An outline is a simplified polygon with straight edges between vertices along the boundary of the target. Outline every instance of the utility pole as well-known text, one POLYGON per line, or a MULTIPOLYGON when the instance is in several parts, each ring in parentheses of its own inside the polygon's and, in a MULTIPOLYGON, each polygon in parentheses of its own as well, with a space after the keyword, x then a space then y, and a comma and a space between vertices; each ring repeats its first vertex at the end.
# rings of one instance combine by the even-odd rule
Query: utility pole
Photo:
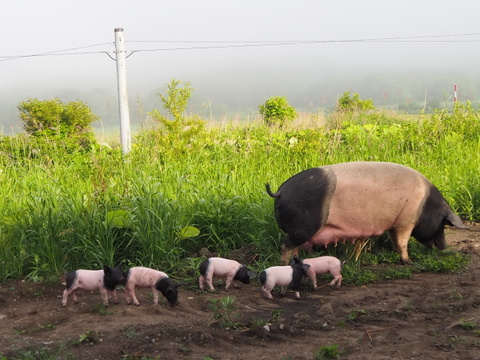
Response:
POLYGON ((125 154, 129 153, 131 148, 131 140, 130 123, 127 88, 126 71, 126 62, 124 37, 123 32, 123 28, 114 28, 115 36, 116 61, 117 67, 117 78, 118 96, 120 119, 120 127, 122 151, 125 154))

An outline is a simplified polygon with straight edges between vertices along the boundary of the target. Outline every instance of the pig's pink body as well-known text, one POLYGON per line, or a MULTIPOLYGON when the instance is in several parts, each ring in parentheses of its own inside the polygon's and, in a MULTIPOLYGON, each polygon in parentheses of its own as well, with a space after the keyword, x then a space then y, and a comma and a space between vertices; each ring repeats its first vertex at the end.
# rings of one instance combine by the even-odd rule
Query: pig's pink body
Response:
POLYGON ((87 291, 94 291, 98 290, 102 297, 103 303, 105 306, 109 306, 108 297, 109 291, 114 302, 118 304, 117 294, 115 289, 111 291, 106 289, 104 285, 104 270, 77 270, 76 273, 75 281, 69 289, 65 289, 63 293, 62 303, 63 307, 67 305, 69 295, 72 295, 72 299, 74 303, 78 303, 78 299, 76 295, 76 291, 80 289, 87 291))
POLYGON ((237 272, 242 265, 238 262, 234 260, 216 257, 209 258, 209 265, 205 274, 199 277, 199 286, 202 291, 204 288, 204 282, 206 282, 212 292, 215 290, 213 284, 213 277, 220 278, 226 278, 226 282, 225 289, 228 291, 231 284, 233 283, 235 287, 239 287, 234 279, 237 272))
POLYGON ((149 288, 152 290, 154 299, 154 304, 158 304, 159 293, 155 286, 159 280, 164 278, 168 278, 168 275, 166 273, 156 270, 144 267, 134 267, 130 268, 128 277, 126 282, 125 291, 125 295, 127 304, 130 304, 132 300, 135 305, 139 305, 138 299, 136 297, 135 292, 135 288, 149 288))
POLYGON ((341 286, 341 282, 342 278, 341 271, 342 265, 340 260, 335 257, 331 256, 320 256, 322 257, 311 258, 303 260, 303 263, 311 266, 307 271, 307 275, 311 280, 315 289, 317 289, 317 285, 316 276, 322 274, 330 273, 333 277, 333 280, 329 284, 329 286, 333 286, 336 282, 338 287, 341 286))
MULTIPOLYGON (((281 294, 284 295, 288 286, 292 283, 293 277, 293 270, 291 266, 287 265, 288 266, 274 266, 264 270, 266 274, 266 281, 262 287, 262 291, 265 297, 269 299, 273 299, 271 292, 275 286, 281 286, 282 288, 281 294)), ((295 296, 297 299, 300 298, 299 292, 295 290, 295 296)))

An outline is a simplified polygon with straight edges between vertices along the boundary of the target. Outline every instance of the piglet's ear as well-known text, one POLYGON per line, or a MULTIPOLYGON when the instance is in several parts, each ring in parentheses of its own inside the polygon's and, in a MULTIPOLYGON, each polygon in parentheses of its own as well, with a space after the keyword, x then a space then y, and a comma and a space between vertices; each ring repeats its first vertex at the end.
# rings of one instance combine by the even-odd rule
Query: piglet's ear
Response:
POLYGON ((309 264, 302 264, 302 268, 303 268, 305 272, 309 270, 310 266, 309 264))
POLYGON ((175 288, 177 288, 181 286, 183 286, 183 284, 179 283, 178 284, 174 284, 175 288))
POLYGON ((119 261, 117 265, 116 264, 116 268, 122 269, 121 268, 123 264, 123 261, 119 261))
POLYGON ((111 270, 108 266, 104 265, 103 267, 104 273, 110 273, 111 271, 111 270))
POLYGON ((248 270, 250 271, 247 271, 247 276, 252 277, 256 276, 256 273, 252 271, 248 270))

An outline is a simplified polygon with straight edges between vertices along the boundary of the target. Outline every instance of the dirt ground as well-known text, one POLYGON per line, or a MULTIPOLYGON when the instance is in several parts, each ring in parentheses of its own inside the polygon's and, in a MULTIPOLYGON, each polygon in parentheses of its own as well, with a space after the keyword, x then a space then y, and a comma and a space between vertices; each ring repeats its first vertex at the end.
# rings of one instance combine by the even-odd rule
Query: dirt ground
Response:
MULTIPOLYGON (((78 292, 80 303, 75 305, 70 301, 66 308, 61 307, 61 297, 64 287, 61 283, 51 285, 19 281, 0 284, 0 354, 7 358, 18 358, 28 350, 31 359, 44 358, 63 344, 59 359, 316 359, 340 358, 377 360, 382 359, 480 359, 480 224, 470 224, 470 231, 447 229, 447 241, 449 248, 470 254, 472 261, 467 270, 457 274, 422 273, 407 280, 397 280, 363 286, 353 286, 344 282, 340 288, 322 287, 314 291, 308 287, 301 294, 302 300, 295 300, 291 291, 271 302, 262 298, 257 281, 226 292, 218 283, 216 292, 199 292, 193 287, 178 288, 180 305, 174 308, 170 307, 162 296, 159 305, 153 305, 150 292, 146 289, 136 290, 141 306, 126 306, 121 290, 119 296, 121 302, 106 309, 101 306, 101 299, 98 293, 78 292), (223 299, 227 296, 235 296, 235 310, 231 315, 239 328, 228 327, 214 318, 215 312, 209 307, 210 299, 223 299), (322 347, 327 352, 321 357, 319 351, 322 347)), ((326 283, 329 277, 319 279, 321 284, 326 283)))

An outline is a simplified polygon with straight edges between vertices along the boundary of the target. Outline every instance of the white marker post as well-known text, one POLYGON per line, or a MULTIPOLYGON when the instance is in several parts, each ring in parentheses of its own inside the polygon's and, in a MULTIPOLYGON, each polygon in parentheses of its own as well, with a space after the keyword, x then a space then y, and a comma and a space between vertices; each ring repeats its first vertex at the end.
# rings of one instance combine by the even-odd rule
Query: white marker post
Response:
POLYGON ((457 84, 454 84, 454 103, 457 103, 457 84))
POLYGON ((128 100, 126 72, 126 66, 125 46, 123 32, 123 28, 115 28, 115 44, 116 52, 117 74, 118 96, 120 119, 120 127, 122 151, 125 154, 129 153, 131 148, 131 139, 130 124, 128 100))

